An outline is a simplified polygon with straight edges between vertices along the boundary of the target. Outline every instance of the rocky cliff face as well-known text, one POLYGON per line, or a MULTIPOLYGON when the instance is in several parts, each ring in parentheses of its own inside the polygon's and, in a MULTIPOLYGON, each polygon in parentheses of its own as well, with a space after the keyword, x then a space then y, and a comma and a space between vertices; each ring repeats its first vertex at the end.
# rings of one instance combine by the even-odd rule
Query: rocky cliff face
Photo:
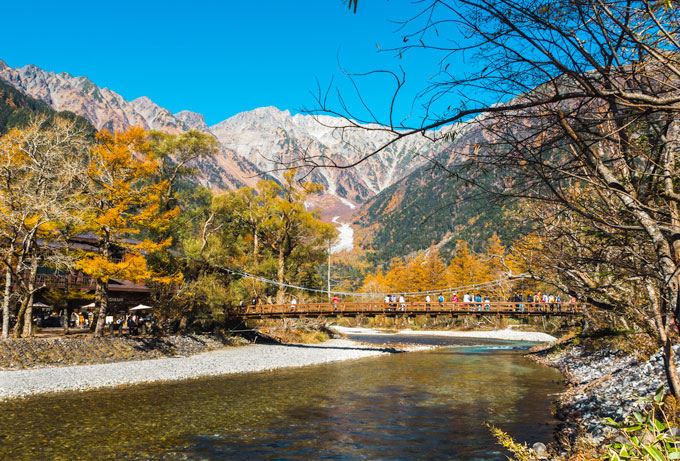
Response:
MULTIPOLYGON (((293 116, 287 111, 281 111, 273 107, 260 108, 239 114, 211 127, 207 126, 201 114, 185 111, 174 114, 152 102, 147 96, 127 101, 115 92, 98 86, 85 77, 74 77, 69 74, 49 72, 32 65, 12 69, 0 60, 0 78, 26 94, 43 101, 58 111, 69 110, 88 119, 97 129, 123 130, 133 125, 175 133, 195 129, 214 134, 220 143, 222 152, 216 157, 200 163, 201 181, 208 186, 220 188, 231 188, 254 184, 263 177, 282 178, 282 167, 296 164, 301 156, 317 158, 323 164, 347 165, 360 159, 390 139, 388 134, 379 130, 340 130, 341 120, 331 117, 316 117, 298 114, 293 116)), ((426 140, 413 138, 397 143, 354 168, 348 169, 302 167, 301 174, 308 174, 306 179, 323 184, 328 195, 343 203, 365 201, 396 182, 421 165, 418 154, 433 149, 426 140)))
POLYGON ((188 128, 192 129, 196 129, 200 131, 207 132, 209 131, 208 125, 206 124, 204 116, 201 114, 189 111, 181 111, 173 115, 178 119, 183 122, 188 128))
MULTIPOLYGON (((390 140, 390 135, 383 131, 368 131, 361 129, 346 130, 341 128, 344 123, 340 119, 326 116, 294 115, 273 107, 266 107, 239 114, 209 128, 222 144, 234 150, 242 157, 250 159, 262 171, 272 171, 284 165, 300 165, 296 160, 304 157, 313 159, 320 164, 347 165, 359 160, 390 140)), ((432 151, 433 147, 424 139, 412 138, 394 144, 384 151, 351 169, 323 168, 311 169, 302 165, 301 170, 310 174, 312 180, 325 186, 327 193, 354 202, 361 202, 375 195, 406 175, 422 164, 419 154, 432 151)))

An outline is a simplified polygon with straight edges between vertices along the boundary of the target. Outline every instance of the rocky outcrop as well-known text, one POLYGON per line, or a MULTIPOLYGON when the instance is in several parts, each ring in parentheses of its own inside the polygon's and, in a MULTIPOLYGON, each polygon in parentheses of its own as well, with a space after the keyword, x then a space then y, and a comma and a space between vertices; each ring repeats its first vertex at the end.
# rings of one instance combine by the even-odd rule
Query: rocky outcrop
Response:
POLYGON ((152 102, 148 97, 144 96, 134 100, 130 103, 134 110, 143 117, 150 129, 159 130, 174 134, 186 131, 190 128, 177 118, 169 111, 152 102))
POLYGON ((175 118, 181 121, 190 129, 195 129, 204 132, 208 132, 210 131, 203 115, 201 114, 189 111, 181 111, 174 114, 175 118))

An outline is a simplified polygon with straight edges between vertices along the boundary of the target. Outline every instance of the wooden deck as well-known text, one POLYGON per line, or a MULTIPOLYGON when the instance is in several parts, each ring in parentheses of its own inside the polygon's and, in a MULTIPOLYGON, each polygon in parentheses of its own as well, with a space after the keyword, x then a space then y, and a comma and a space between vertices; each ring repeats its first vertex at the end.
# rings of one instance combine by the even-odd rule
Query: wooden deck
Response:
POLYGON ((459 316, 463 315, 472 316, 490 315, 515 317, 545 315, 568 316, 579 316, 584 305, 576 303, 530 303, 494 302, 469 303, 437 302, 426 303, 422 302, 411 302, 387 304, 383 302, 340 302, 336 304, 329 303, 277 304, 253 305, 236 308, 235 315, 243 318, 258 319, 329 317, 341 316, 346 317, 376 316, 397 317, 405 316, 412 317, 423 315, 430 316, 459 316))

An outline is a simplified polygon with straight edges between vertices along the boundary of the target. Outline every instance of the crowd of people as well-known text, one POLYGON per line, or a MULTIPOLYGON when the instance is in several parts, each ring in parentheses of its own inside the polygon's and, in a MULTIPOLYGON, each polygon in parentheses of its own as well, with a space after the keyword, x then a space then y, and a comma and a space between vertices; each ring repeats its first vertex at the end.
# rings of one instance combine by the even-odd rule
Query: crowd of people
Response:
MULTIPOLYGON (((514 308, 522 311, 528 308, 545 308, 560 311, 563 303, 561 296, 537 292, 536 294, 515 292, 506 302, 515 303, 514 308)), ((425 294, 424 300, 426 307, 430 307, 433 301, 432 296, 436 296, 436 301, 440 306, 448 302, 456 304, 461 302, 461 307, 476 308, 486 310, 490 310, 492 301, 488 294, 474 293, 472 294, 466 293, 459 297, 457 293, 453 293, 450 299, 443 293, 436 295, 425 294)), ((397 296, 387 294, 384 299, 385 304, 391 307, 399 307, 403 309, 408 301, 401 294, 397 299, 397 296)), ((572 296, 569 300, 569 304, 576 304, 576 299, 572 296)))
MULTIPOLYGON (((461 307, 482 310, 490 310, 492 302, 510 303, 514 304, 513 309, 522 311, 533 308, 560 311, 565 303, 576 304, 576 297, 571 297, 568 301, 564 301, 560 295, 554 295, 539 292, 535 293, 527 293, 515 292, 506 301, 492 301, 490 294, 474 293, 464 293, 461 298, 456 292, 449 295, 443 293, 437 294, 426 294, 422 300, 408 299, 402 294, 398 295, 386 294, 384 298, 384 304, 390 309, 404 310, 410 302, 424 302, 427 308, 432 307, 433 302, 441 306, 452 303, 457 307, 459 302, 461 307)), ((297 298, 293 297, 290 300, 290 310, 296 309, 298 303, 297 298)), ((334 295, 330 303, 336 308, 340 302, 338 295, 334 295)), ((257 300, 253 299, 252 305, 258 304, 257 300)))

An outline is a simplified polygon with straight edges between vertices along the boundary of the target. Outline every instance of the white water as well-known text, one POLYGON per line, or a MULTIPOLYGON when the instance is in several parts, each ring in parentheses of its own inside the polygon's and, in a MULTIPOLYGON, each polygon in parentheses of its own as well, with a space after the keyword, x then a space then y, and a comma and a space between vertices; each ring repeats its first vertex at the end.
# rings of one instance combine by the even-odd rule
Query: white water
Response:
POLYGON ((350 201, 345 198, 341 197, 338 197, 341 202, 347 206, 352 210, 354 210, 356 207, 357 206, 350 201))
POLYGON ((335 216, 332 220, 339 232, 339 236, 335 242, 331 247, 331 253, 335 253, 348 250, 346 251, 352 250, 353 246, 353 240, 354 230, 350 224, 344 223, 338 221, 339 216, 335 216))

